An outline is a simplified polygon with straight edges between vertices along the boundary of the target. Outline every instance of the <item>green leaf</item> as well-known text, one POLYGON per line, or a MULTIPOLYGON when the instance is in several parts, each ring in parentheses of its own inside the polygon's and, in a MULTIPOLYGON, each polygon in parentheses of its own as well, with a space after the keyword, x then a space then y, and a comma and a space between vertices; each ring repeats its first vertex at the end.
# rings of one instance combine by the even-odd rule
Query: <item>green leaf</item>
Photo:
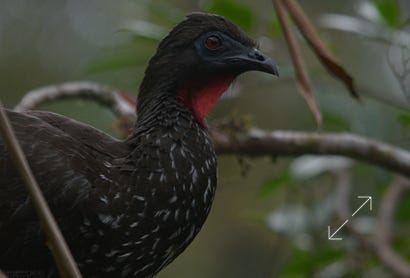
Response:
POLYGON ((408 230, 402 229, 405 231, 399 234, 401 235, 395 235, 395 239, 393 244, 393 248, 397 251, 398 251, 401 256, 406 260, 409 260, 410 258, 410 239, 407 237, 405 232, 408 230))
POLYGON ((410 198, 406 195, 400 201, 396 214, 396 216, 397 222, 401 223, 405 225, 409 223, 410 223, 410 198))
POLYGON ((311 254, 308 252, 298 249, 295 248, 292 253, 292 255, 290 259, 284 268, 281 273, 282 276, 287 278, 306 277, 308 273, 312 273, 315 263, 315 261, 311 254))
POLYGON ((232 0, 216 0, 212 1, 210 5, 206 10, 208 12, 217 14, 222 15, 228 18, 238 25, 246 31, 250 31, 253 26, 254 22, 254 16, 249 6, 242 4, 232 0))
POLYGON ((409 127, 410 125, 410 114, 408 113, 406 113, 402 112, 404 113, 399 113, 397 117, 398 122, 399 122, 402 127, 409 127))
POLYGON ((324 130, 331 131, 343 131, 350 130, 351 126, 347 120, 342 117, 341 116, 329 111, 325 111, 323 114, 324 114, 324 130))
POLYGON ((272 180, 270 180, 263 184, 260 188, 258 194, 261 197, 265 197, 271 194, 275 189, 285 185, 291 182, 291 177, 288 171, 283 171, 280 175, 276 177, 272 180))
POLYGON ((400 6, 398 0, 375 0, 375 4, 379 12, 383 18, 386 24, 391 27, 394 28, 398 27, 400 24, 401 19, 400 6))
POLYGON ((279 21, 278 17, 276 15, 272 15, 272 16, 269 20, 269 25, 268 23, 269 30, 272 35, 276 37, 280 37, 282 34, 282 28, 279 21))

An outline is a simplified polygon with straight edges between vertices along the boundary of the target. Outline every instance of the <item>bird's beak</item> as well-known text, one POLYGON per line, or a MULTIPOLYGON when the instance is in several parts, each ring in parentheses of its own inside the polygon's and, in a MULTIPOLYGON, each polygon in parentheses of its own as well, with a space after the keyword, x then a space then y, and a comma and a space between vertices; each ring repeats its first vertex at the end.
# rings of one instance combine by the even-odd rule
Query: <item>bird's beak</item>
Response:
POLYGON ((249 51, 247 55, 249 60, 250 65, 254 66, 254 70, 256 70, 272 74, 278 76, 279 76, 279 69, 275 62, 273 62, 271 58, 266 55, 261 51, 255 48, 254 48, 249 51))
POLYGON ((242 49, 236 49, 235 53, 231 53, 226 59, 227 64, 233 65, 237 68, 242 72, 251 71, 259 71, 269 73, 274 75, 279 76, 279 71, 278 67, 274 61, 269 57, 257 48, 252 48, 242 47, 242 49))

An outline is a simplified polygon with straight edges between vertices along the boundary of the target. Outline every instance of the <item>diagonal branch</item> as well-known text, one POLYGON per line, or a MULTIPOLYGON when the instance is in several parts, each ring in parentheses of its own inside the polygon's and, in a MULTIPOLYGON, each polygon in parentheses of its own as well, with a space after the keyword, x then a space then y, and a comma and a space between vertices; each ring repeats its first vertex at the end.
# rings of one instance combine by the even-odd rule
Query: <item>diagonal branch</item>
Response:
POLYGON ((13 131, 4 109, 2 109, 2 104, 0 100, 0 134, 3 138, 9 152, 16 165, 16 167, 20 172, 28 191, 43 227, 48 240, 50 241, 51 249, 59 271, 62 277, 81 277, 81 275, 67 245, 50 210, 32 173, 22 150, 13 131))
POLYGON ((394 227, 394 215, 401 198, 403 197, 403 193, 410 191, 410 181, 403 177, 397 176, 387 190, 382 201, 378 218, 378 228, 376 231, 376 237, 374 241, 374 248, 377 255, 383 263, 385 265, 394 271, 399 275, 403 277, 410 277, 410 264, 399 254, 393 249, 391 242, 392 227, 394 227))

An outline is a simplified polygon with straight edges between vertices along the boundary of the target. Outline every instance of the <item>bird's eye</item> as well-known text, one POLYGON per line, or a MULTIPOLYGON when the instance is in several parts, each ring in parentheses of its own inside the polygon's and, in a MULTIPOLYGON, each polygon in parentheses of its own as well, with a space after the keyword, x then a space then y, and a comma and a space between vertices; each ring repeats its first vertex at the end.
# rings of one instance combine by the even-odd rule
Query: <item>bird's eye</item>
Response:
POLYGON ((211 36, 210 36, 206 39, 205 44, 206 47, 211 50, 215 50, 221 47, 222 46, 222 42, 221 42, 220 38, 214 35, 213 35, 211 36))

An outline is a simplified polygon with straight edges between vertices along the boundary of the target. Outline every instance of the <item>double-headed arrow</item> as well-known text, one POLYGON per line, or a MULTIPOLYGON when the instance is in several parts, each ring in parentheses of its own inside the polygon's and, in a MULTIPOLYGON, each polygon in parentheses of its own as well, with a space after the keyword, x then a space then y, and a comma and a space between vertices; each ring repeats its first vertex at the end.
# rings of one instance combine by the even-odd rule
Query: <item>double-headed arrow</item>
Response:
MULTIPOLYGON (((358 196, 358 198, 362 199, 366 199, 362 205, 352 214, 352 217, 363 207, 369 202, 370 204, 370 211, 372 211, 372 197, 370 196, 358 196)), ((331 240, 342 240, 342 238, 338 238, 334 237, 337 232, 345 225, 348 223, 349 219, 347 219, 337 230, 331 234, 330 227, 329 225, 328 228, 328 239, 331 240)))

